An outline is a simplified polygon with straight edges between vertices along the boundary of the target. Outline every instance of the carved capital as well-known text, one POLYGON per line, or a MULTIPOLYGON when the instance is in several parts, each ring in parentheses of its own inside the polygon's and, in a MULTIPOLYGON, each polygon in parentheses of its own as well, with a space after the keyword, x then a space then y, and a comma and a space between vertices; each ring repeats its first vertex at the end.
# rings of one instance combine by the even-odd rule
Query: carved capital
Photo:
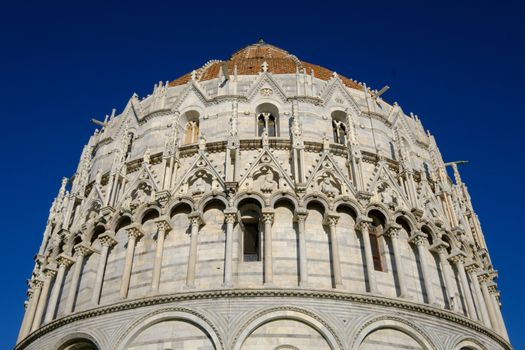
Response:
POLYGON ((139 225, 131 225, 131 226, 127 228, 128 234, 128 239, 134 238, 132 239, 137 239, 143 236, 143 233, 138 226, 139 225))
POLYGON ((274 217, 274 213, 273 209, 265 208, 263 208, 262 213, 262 221, 265 223, 273 223, 274 217))
POLYGON ((43 287, 43 282, 44 284, 43 280, 39 279, 35 279, 30 283, 32 284, 32 288, 35 289, 39 289, 43 287))
POLYGON ((479 265, 476 261, 472 260, 469 260, 465 265, 465 270, 470 274, 474 273, 476 276, 479 270, 479 265))
POLYGON ((155 222, 160 233, 161 232, 166 233, 170 231, 172 228, 169 222, 170 221, 165 218, 158 218, 160 219, 156 219, 155 222))
POLYGON ((304 223, 308 215, 308 210, 305 208, 297 208, 295 212, 295 216, 298 222, 302 222, 304 223))
POLYGON ((225 222, 228 224, 234 224, 237 220, 237 214, 235 213, 230 213, 226 212, 224 213, 225 217, 225 222))
POLYGON ((456 253, 452 255, 447 259, 453 263, 457 265, 463 265, 465 261, 465 257, 464 253, 460 252, 456 252, 456 253))
POLYGON ((203 222, 200 212, 195 211, 191 213, 188 216, 190 220, 192 226, 195 226, 199 227, 203 222))
POLYGON ((401 226, 397 224, 389 224, 384 231, 384 235, 391 238, 392 239, 396 239, 399 237, 399 233, 401 228, 401 226))
POLYGON ((115 234, 109 233, 111 232, 107 232, 99 236, 99 239, 103 247, 104 246, 110 247, 118 243, 114 235, 115 234))
POLYGON ((336 213, 328 213, 327 217, 326 217, 325 221, 328 226, 335 227, 339 221, 340 215, 336 213))
POLYGON ((93 252, 93 251, 90 247, 83 243, 80 243, 74 246, 75 254, 78 256, 87 256, 93 252))
POLYGON ((57 271, 55 268, 47 267, 46 267, 43 272, 46 278, 52 278, 56 275, 57 271))
POLYGON ((73 264, 75 260, 70 256, 66 255, 63 253, 57 257, 56 261, 59 266, 62 266, 67 267, 73 264))
POLYGON ((369 232, 371 228, 371 225, 373 221, 369 218, 365 216, 360 216, 357 218, 357 222, 355 228, 360 231, 362 232, 365 231, 369 232))
POLYGON ((274 217, 274 213, 263 213, 262 216, 262 221, 265 223, 273 223, 274 217))
POLYGON ((422 232, 418 231, 417 231, 410 237, 409 241, 413 244, 417 246, 424 246, 426 245, 428 241, 427 239, 427 235, 422 232))

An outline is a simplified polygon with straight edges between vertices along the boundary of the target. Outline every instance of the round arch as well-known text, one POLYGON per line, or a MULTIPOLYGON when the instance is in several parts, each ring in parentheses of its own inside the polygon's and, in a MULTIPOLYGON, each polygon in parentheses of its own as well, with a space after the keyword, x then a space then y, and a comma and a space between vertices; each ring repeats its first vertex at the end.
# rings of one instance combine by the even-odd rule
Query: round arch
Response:
POLYGON ((99 345, 100 342, 93 336, 89 334, 82 332, 74 332, 65 336, 59 340, 56 344, 54 348, 60 350, 81 350, 86 349, 93 350, 97 350, 101 349, 99 345))
POLYGON ((337 207, 341 205, 346 205, 351 207, 355 211, 358 216, 364 215, 364 209, 362 205, 354 198, 350 196, 338 196, 334 202, 333 206, 337 211, 337 207))
POLYGON ((197 204, 197 210, 203 214, 204 210, 208 204, 214 201, 218 201, 222 203, 225 207, 226 208, 228 208, 229 204, 227 198, 226 200, 225 196, 211 193, 207 193, 201 198, 197 204))
POLYGON ((313 313, 307 310, 295 307, 274 307, 268 309, 257 311, 245 324, 241 324, 236 331, 229 348, 233 350, 240 350, 243 344, 249 336, 252 333, 261 326, 269 322, 277 320, 293 320, 301 322, 311 327, 315 330, 325 339, 332 350, 339 350, 344 348, 340 339, 332 328, 313 313))
POLYGON ((295 209, 299 208, 299 201, 297 197, 292 194, 286 193, 281 193, 275 193, 270 199, 270 207, 275 209, 275 205, 280 201, 285 201, 289 203, 291 203, 294 208, 295 209))
POLYGON ((453 348, 453 350, 485 350, 487 349, 482 343, 475 339, 471 338, 466 338, 468 339, 463 339, 458 342, 453 348))
POLYGON ((350 347, 351 350, 358 350, 366 337, 375 331, 382 329, 394 329, 406 334, 412 338, 421 346, 426 350, 436 350, 436 349, 429 336, 414 324, 401 318, 393 316, 382 316, 368 321, 360 328, 350 347))
POLYGON ((185 205, 189 206, 190 210, 190 211, 194 211, 195 205, 195 204, 192 198, 184 196, 185 197, 177 197, 172 200, 164 207, 165 209, 165 214, 171 216, 171 215, 175 209, 179 206, 185 205))
POLYGON ((142 332, 148 328, 161 322, 177 320, 189 323, 195 326, 205 333, 211 340, 216 350, 221 350, 225 349, 223 341, 216 326, 211 321, 201 314, 189 309, 183 308, 168 308, 166 309, 161 309, 148 314, 137 320, 122 334, 117 339, 116 343, 110 348, 118 350, 123 350, 127 349, 129 344, 142 332))
POLYGON ((303 205, 306 209, 310 203, 316 202, 322 206, 326 214, 329 211, 331 207, 328 201, 327 197, 322 194, 312 194, 305 196, 303 200, 303 205))
POLYGON ((368 217, 371 211, 376 210, 382 214, 384 216, 385 220, 385 225, 387 225, 393 222, 391 215, 389 215, 389 211, 386 207, 381 204, 377 203, 376 203, 367 207, 365 211, 367 217, 368 217))
POLYGON ((412 215, 414 214, 401 210, 400 211, 396 211, 393 215, 392 221, 395 223, 397 219, 401 217, 402 218, 408 223, 412 231, 418 230, 417 229, 417 219, 412 215))
POLYGON ((234 208, 238 208, 240 203, 244 200, 246 199, 250 199, 255 201, 259 203, 260 207, 263 208, 267 206, 263 196, 260 194, 256 192, 252 192, 248 193, 245 192, 237 194, 234 200, 234 208))
POLYGON ((157 212, 160 217, 162 211, 160 207, 156 205, 148 204, 145 203, 143 204, 137 208, 136 212, 133 216, 132 221, 133 222, 141 223, 145 216, 152 210, 158 211, 157 212))

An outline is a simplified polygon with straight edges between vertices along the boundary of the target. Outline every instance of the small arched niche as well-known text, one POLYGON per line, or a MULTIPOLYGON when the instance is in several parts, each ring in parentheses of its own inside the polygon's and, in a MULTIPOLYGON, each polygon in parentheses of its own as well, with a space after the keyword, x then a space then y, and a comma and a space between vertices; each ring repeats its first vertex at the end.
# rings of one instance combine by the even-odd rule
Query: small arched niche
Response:
POLYGON ((240 215, 239 225, 242 233, 241 237, 242 243, 242 258, 244 262, 257 261, 261 261, 261 255, 262 237, 261 233, 262 229, 261 210, 260 204, 255 200, 248 198, 239 203, 238 207, 240 215))
POLYGON ((335 111, 331 113, 332 127, 332 131, 333 139, 334 143, 345 145, 347 141, 348 126, 346 125, 347 115, 344 111, 335 111))
POLYGON ((279 117, 279 112, 278 108, 274 105, 269 103, 264 103, 259 105, 256 109, 257 127, 257 135, 262 137, 265 130, 267 131, 269 137, 276 137, 280 136, 279 117))
POLYGON ((199 126, 200 113, 194 110, 191 110, 184 113, 181 119, 183 122, 183 145, 193 144, 198 142, 199 136, 199 126))
POLYGON ((374 270, 379 271, 386 271, 386 252, 384 239, 382 237, 383 231, 386 225, 386 219, 383 213, 379 210, 373 209, 368 213, 368 217, 372 220, 371 226, 369 234, 370 242, 373 258, 374 270))

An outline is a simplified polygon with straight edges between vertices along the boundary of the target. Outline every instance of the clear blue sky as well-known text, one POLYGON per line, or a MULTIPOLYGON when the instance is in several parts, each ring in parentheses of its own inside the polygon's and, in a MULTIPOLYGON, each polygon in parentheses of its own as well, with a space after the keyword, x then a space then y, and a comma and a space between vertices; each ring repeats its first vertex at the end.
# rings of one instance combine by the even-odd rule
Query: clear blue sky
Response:
POLYGON ((114 106, 120 112, 134 91, 141 96, 150 93, 155 82, 174 79, 212 59, 224 59, 238 49, 263 37, 266 41, 289 51, 306 61, 319 64, 376 88, 388 84, 392 89, 383 97, 390 102, 398 101, 406 113, 412 111, 420 116, 425 127, 434 134, 446 161, 466 159, 471 162, 461 169, 483 227, 493 261, 500 274, 504 316, 515 349, 525 348, 523 317, 525 313, 523 266, 524 231, 518 219, 523 218, 524 122, 523 113, 525 70, 523 9, 518 2, 502 1, 417 2, 384 1, 326 1, 286 3, 266 0, 245 2, 217 1, 215 6, 194 0, 184 7, 172 2, 64 1, 45 2, 19 1, 3 4, 0 14, 0 102, 3 200, 1 204, 3 248, 0 257, 3 281, 0 302, 2 329, 0 349, 13 347, 21 320, 27 280, 33 266, 32 258, 40 244, 49 207, 58 189, 61 177, 73 175, 83 145, 94 130, 89 118, 103 119, 114 106))

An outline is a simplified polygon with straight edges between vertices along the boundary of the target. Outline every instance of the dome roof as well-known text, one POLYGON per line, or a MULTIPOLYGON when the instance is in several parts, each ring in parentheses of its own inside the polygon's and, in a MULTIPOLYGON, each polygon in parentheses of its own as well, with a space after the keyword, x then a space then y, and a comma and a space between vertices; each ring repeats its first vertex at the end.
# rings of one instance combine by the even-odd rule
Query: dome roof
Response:
MULTIPOLYGON (((305 69, 307 74, 313 73, 316 78, 324 80, 328 80, 333 76, 334 72, 326 68, 300 60, 294 55, 278 47, 268 44, 261 39, 259 42, 245 47, 237 51, 226 61, 214 60, 210 61, 202 67, 196 70, 196 80, 203 81, 214 79, 218 77, 221 71, 223 64, 225 63, 229 74, 233 74, 236 65, 238 75, 257 75, 261 70, 262 63, 266 62, 268 67, 268 71, 274 74, 292 74, 296 73, 297 69, 301 72, 305 69)), ((191 73, 189 73, 169 83, 170 86, 176 86, 186 84, 191 78, 191 73)), ((362 86, 351 79, 341 76, 339 76, 344 84, 351 88, 362 90, 362 86)))

